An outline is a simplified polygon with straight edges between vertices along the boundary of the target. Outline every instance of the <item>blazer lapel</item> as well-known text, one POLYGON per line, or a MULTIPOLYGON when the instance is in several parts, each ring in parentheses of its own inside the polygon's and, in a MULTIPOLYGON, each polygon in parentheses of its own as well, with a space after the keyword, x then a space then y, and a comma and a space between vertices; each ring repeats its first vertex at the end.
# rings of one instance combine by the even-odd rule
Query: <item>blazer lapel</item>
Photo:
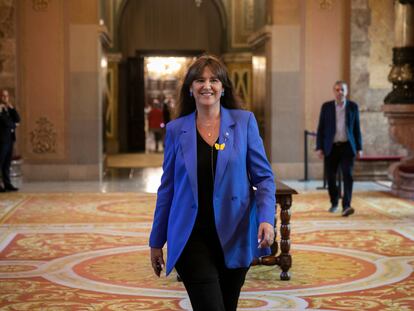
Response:
POLYGON ((235 122, 227 108, 221 107, 221 119, 219 139, 219 144, 225 144, 224 149, 218 151, 217 163, 216 168, 216 174, 214 182, 214 190, 218 187, 223 177, 231 154, 232 154, 234 143, 234 130, 235 122))
POLYGON ((197 171, 197 150, 196 131, 195 116, 195 112, 185 117, 183 121, 183 125, 181 130, 180 141, 181 150, 183 155, 185 165, 194 197, 197 206, 198 204, 198 194, 197 171))

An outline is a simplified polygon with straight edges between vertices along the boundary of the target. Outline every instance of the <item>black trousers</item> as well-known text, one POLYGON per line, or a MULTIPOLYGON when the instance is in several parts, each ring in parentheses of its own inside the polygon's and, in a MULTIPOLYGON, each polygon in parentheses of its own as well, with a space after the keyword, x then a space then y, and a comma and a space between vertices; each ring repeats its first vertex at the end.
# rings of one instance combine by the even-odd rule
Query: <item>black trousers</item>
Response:
POLYGON ((0 142, 0 166, 3 184, 6 186, 11 184, 10 177, 10 168, 12 159, 13 149, 13 142, 0 142))
POLYGON ((236 311, 237 305, 241 289, 244 283, 246 274, 249 268, 244 268, 230 269, 225 267, 223 253, 216 232, 200 230, 195 229, 192 233, 175 267, 183 282, 189 296, 194 311, 236 311))
POLYGON ((337 184, 337 176, 338 168, 340 167, 342 173, 343 179, 344 189, 343 193, 342 206, 344 209, 351 206, 352 193, 353 187, 353 169, 355 158, 351 145, 347 142, 345 143, 335 143, 330 154, 326 157, 325 161, 328 184, 328 188, 331 204, 335 206, 338 205, 339 197, 339 192, 337 184))

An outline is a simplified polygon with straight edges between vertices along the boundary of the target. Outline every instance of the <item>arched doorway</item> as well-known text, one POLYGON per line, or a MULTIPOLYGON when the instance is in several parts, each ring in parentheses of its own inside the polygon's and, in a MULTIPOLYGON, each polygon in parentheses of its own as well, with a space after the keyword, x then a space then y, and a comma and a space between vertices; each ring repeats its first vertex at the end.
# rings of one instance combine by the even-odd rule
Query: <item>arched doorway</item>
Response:
POLYGON ((117 24, 117 37, 115 41, 122 56, 122 60, 119 66, 120 71, 119 82, 119 105, 118 109, 119 139, 120 152, 145 152, 145 118, 144 109, 148 96, 145 83, 146 79, 144 65, 145 57, 168 56, 187 56, 191 57, 204 52, 220 55, 225 48, 226 40, 226 31, 224 11, 221 1, 202 1, 200 7, 195 0, 134 0, 121 3, 117 24))

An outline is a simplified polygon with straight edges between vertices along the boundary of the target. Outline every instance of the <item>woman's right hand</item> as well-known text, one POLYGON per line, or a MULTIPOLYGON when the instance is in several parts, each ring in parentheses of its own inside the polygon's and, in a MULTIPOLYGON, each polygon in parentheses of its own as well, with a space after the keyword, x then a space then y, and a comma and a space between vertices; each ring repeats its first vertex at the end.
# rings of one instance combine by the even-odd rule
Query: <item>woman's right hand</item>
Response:
POLYGON ((160 274, 164 267, 163 251, 162 248, 151 248, 151 264, 155 274, 159 277, 160 277, 160 274))

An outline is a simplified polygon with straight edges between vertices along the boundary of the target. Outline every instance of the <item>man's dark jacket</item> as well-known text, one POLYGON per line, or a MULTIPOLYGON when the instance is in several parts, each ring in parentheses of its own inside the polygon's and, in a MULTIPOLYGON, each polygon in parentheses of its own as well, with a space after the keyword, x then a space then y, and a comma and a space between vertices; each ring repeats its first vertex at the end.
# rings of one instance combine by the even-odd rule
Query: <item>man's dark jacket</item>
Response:
POLYGON ((15 109, 3 109, 0 113, 0 143, 2 144, 6 144, 14 142, 16 140, 15 131, 16 127, 16 123, 20 123, 20 117, 18 113, 15 109))
MULTIPOLYGON (((317 133, 317 143, 316 150, 323 150, 325 156, 327 156, 331 153, 336 131, 336 107, 335 101, 324 102, 322 106, 320 116, 317 133)), ((358 106, 355 102, 347 100, 346 102, 345 111, 346 133, 354 154, 355 156, 358 151, 362 150, 362 142, 360 126, 359 113, 358 106)))

